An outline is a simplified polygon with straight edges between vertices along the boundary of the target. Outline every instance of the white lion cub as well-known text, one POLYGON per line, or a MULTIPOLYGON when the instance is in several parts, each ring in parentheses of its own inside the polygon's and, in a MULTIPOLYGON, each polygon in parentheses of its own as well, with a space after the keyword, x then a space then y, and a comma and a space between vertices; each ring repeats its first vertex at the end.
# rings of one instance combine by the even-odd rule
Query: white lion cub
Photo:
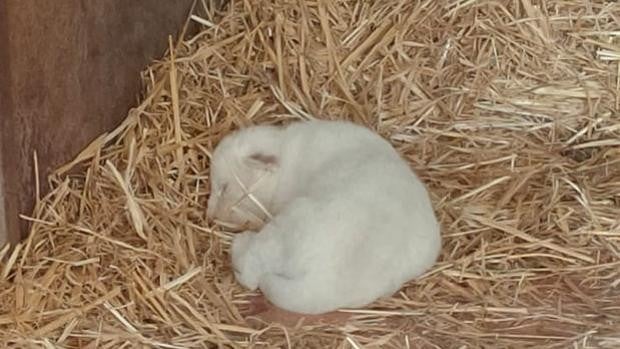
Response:
POLYGON ((224 223, 250 229, 236 236, 232 245, 232 261, 237 280, 251 291, 258 287, 273 304, 286 310, 307 314, 319 314, 345 307, 362 307, 381 297, 392 295, 406 282, 421 275, 435 264, 441 249, 440 229, 426 189, 408 165, 388 142, 368 129, 348 122, 330 121, 295 122, 285 127, 255 126, 240 130, 224 138, 214 151, 211 164, 211 194, 208 205, 208 216, 224 223))

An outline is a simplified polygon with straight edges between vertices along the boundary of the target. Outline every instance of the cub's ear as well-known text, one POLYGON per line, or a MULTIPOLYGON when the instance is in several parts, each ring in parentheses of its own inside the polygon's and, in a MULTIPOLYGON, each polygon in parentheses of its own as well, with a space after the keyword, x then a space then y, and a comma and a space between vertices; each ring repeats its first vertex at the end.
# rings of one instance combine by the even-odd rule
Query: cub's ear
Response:
POLYGON ((254 152, 246 157, 243 162, 249 167, 254 169, 272 171, 276 169, 279 165, 279 158, 275 155, 258 152, 254 152))

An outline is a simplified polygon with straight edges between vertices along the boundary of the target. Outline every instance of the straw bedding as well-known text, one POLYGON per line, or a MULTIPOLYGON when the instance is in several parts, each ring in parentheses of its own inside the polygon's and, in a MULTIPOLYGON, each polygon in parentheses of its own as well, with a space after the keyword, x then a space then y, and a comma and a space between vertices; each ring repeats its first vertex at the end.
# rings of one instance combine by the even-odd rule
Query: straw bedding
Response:
POLYGON ((2 347, 89 348, 208 348, 212 347, 379 348, 620 348, 620 75, 620 5, 613 1, 459 0, 307 1, 275 0, 271 1, 232 1, 219 10, 199 1, 193 19, 203 28, 198 35, 171 43, 171 50, 143 73, 144 98, 119 127, 95 140, 72 162, 57 170, 50 180, 53 190, 37 202, 29 238, 7 255, 1 271, 0 340, 2 347), (413 281, 392 297, 353 312, 349 321, 333 324, 318 323, 283 326, 274 323, 250 324, 243 316, 248 294, 233 281, 228 254, 231 234, 205 221, 210 150, 230 130, 256 123, 282 123, 311 117, 350 120, 372 127, 391 141, 427 184, 444 231, 444 252, 436 267, 418 281, 413 281))

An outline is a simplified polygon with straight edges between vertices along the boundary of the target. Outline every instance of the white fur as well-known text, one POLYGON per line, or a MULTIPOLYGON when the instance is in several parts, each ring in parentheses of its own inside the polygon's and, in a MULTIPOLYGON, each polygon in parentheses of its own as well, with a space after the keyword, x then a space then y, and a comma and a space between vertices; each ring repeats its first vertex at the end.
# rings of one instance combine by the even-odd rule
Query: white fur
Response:
POLYGON ((406 282, 424 273, 436 262, 441 246, 439 227, 425 187, 389 143, 366 128, 346 122, 313 121, 294 123, 286 127, 257 126, 244 129, 228 136, 217 146, 212 159, 212 195, 209 202, 208 216, 236 225, 244 225, 260 232, 247 231, 236 236, 232 245, 232 261, 237 280, 248 289, 260 288, 267 298, 276 305, 290 311, 309 314, 323 313, 346 307, 362 307, 381 297, 392 295, 406 282), (242 191, 236 176, 248 190, 242 191), (249 190, 253 199, 246 195, 249 190))

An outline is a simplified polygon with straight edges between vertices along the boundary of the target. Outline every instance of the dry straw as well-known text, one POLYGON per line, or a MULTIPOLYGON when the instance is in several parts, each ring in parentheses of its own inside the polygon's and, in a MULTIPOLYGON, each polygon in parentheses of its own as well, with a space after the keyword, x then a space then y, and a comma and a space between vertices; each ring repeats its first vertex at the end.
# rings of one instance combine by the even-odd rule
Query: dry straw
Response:
POLYGON ((8 257, 1 270, 0 340, 2 347, 81 348, 240 348, 245 347, 354 348, 620 348, 620 5, 614 1, 586 0, 498 0, 266 1, 234 0, 219 12, 200 1, 192 20, 203 29, 198 35, 170 45, 173 49, 144 73, 145 97, 117 129, 96 139, 72 162, 51 176, 53 191, 41 199, 31 218, 33 234, 8 257), (315 117, 352 120, 373 128, 392 141, 429 186, 446 239, 440 263, 421 280, 408 284, 399 294, 354 312, 348 323, 283 326, 272 324, 251 327, 242 315, 248 295, 233 281, 228 254, 230 235, 205 220, 210 152, 220 138, 233 129, 257 123, 279 123, 315 117))

